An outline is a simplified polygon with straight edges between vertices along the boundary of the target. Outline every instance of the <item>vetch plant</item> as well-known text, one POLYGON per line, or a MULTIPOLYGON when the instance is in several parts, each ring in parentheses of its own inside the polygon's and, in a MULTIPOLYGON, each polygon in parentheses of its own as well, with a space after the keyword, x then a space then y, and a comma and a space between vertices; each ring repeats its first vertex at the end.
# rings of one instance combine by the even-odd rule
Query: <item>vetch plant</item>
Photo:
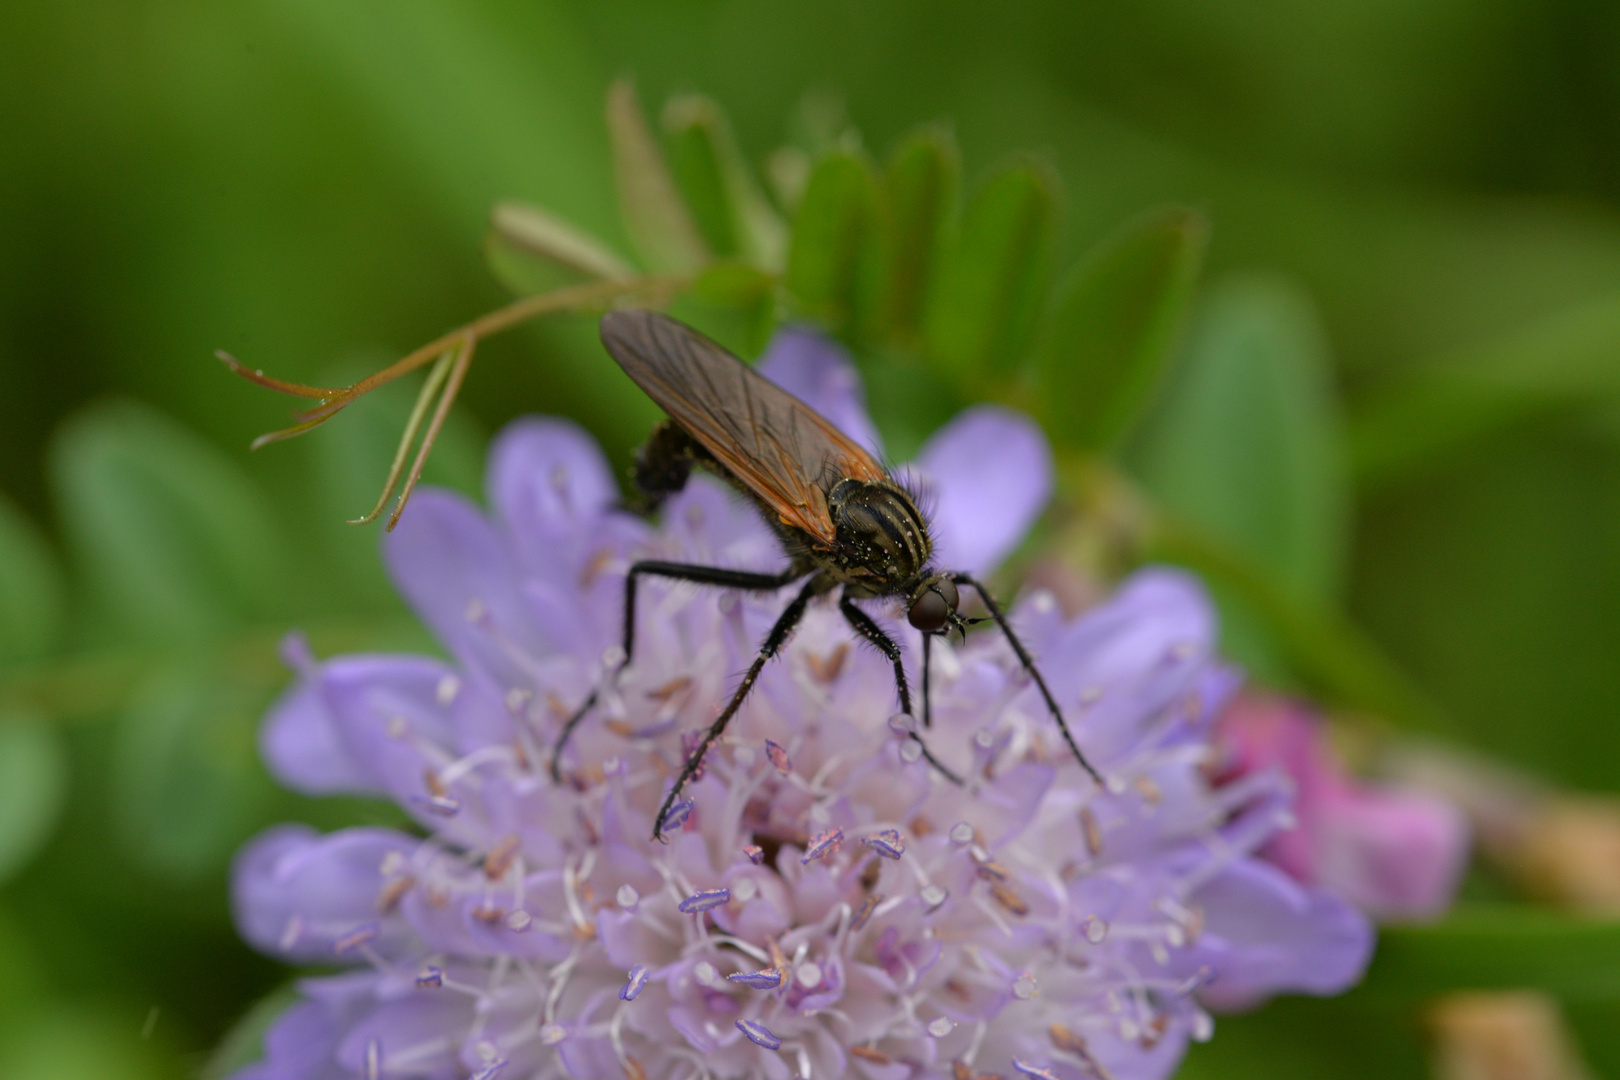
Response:
MULTIPOLYGON (((292 962, 341 966, 341 973, 305 979, 240 1080, 405 1077, 630 1077, 1164 1077, 1191 1041, 1212 1035, 1211 1009, 1246 1006, 1277 992, 1336 993, 1359 978, 1372 944, 1367 920, 1334 894, 1299 884, 1256 854, 1291 821, 1289 783, 1269 770, 1218 785, 1212 726, 1239 679, 1218 661, 1215 617, 1194 578, 1153 568, 1131 576, 1107 602, 1071 621, 1045 593, 1024 597, 1012 615, 1107 783, 1100 791, 1065 752, 1044 706, 1003 639, 985 634, 938 648, 931 750, 969 783, 958 789, 926 766, 883 657, 861 649, 837 612, 816 605, 714 749, 655 843, 651 819, 700 729, 784 601, 648 581, 636 660, 576 734, 559 784, 545 757, 562 722, 616 661, 624 572, 634 558, 659 557, 769 570, 784 560, 771 531, 718 484, 696 478, 652 526, 617 509, 617 488, 595 444, 564 420, 514 423, 490 452, 487 514, 455 495, 421 491, 384 548, 395 582, 452 658, 370 655, 316 661, 294 638, 287 651, 300 677, 267 718, 262 749, 282 782, 308 793, 364 792, 394 799, 418 830, 274 828, 238 856, 234 890, 239 927, 256 947, 292 962)), ((1053 474, 1045 440, 1026 418, 996 406, 963 412, 929 440, 910 471, 934 495, 940 557, 983 574, 1010 551, 1048 500, 1053 474)), ((830 341, 798 329, 779 336, 761 370, 847 429, 869 432, 856 376, 830 341)), ((894 626, 915 662, 916 635, 894 626)))

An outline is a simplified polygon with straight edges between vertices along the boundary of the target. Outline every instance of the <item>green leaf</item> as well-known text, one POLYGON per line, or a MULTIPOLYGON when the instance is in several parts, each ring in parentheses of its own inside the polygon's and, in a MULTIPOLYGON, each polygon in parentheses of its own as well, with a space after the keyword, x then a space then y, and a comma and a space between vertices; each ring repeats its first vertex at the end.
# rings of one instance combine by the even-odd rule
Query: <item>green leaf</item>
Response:
POLYGON ((67 752, 60 733, 45 717, 14 712, 0 713, 0 886, 17 873, 34 856, 53 833, 65 801, 69 769, 67 752))
POLYGON ((720 106, 702 95, 685 95, 669 100, 663 114, 663 124, 671 171, 710 250, 720 256, 738 258, 772 270, 780 269, 786 246, 786 226, 765 199, 737 147, 729 124, 720 106))
POLYGON ((620 279, 634 276, 633 269, 600 240, 537 207, 511 201, 496 204, 491 214, 491 231, 486 242, 486 256, 496 277, 516 294, 531 295, 589 279, 620 279))
POLYGON ((1522 422, 1553 413, 1620 399, 1620 298, 1609 297, 1561 312, 1501 342, 1412 365, 1385 385, 1374 390, 1352 415, 1349 432, 1353 465, 1358 485, 1372 489, 1399 481, 1407 484, 1457 457, 1482 440, 1522 422))
POLYGON ((1354 992, 1357 999, 1420 1001, 1457 990, 1537 989, 1571 1001, 1620 1001, 1620 920, 1580 917, 1541 908, 1506 906, 1459 907, 1438 924, 1382 927, 1377 950, 1364 985, 1354 992))
POLYGON ((0 496, 0 666, 44 656, 56 642, 63 624, 64 604, 62 576, 56 557, 43 535, 25 515, 0 496))
POLYGON ((893 152, 884 177, 885 207, 884 221, 887 274, 882 314, 889 330, 904 340, 914 339, 920 331, 926 298, 945 230, 956 208, 960 167, 958 150, 948 129, 930 125, 908 136, 893 152))
POLYGON ((208 635, 227 625, 271 613, 287 584, 275 529, 261 493, 238 464, 213 445, 147 406, 125 401, 99 403, 68 421, 57 434, 50 458, 52 477, 67 536, 86 576, 111 614, 131 631, 170 640, 208 635))
POLYGON ((1185 1061, 1175 1073, 1176 1080, 1368 1080, 1431 1080, 1426 1042, 1407 1009, 1369 1006, 1335 998, 1282 997, 1249 1012, 1216 1015, 1212 1040, 1190 1046, 1185 1061))
POLYGON ((698 276, 691 289, 672 301, 669 310, 671 315, 695 327, 738 355, 748 359, 763 352, 773 328, 777 296, 775 276, 753 266, 739 262, 723 261, 709 266, 698 276))
POLYGON ((289 89, 315 80, 325 89, 316 110, 351 113, 380 147, 398 158, 397 173, 411 178, 431 195, 433 207, 458 234, 478 226, 498 199, 518 198, 557 209, 570 219, 598 232, 617 228, 604 134, 595 109, 605 74, 568 15, 549 2, 523 5, 524 34, 517 34, 490 10, 432 0, 355 0, 337 5, 324 0, 265 0, 247 7, 263 13, 279 40, 283 26, 300 49, 288 54, 303 74, 283 76, 289 89))
POLYGON ((1057 181, 1050 167, 1031 159, 1005 168, 984 184, 967 207, 956 242, 944 256, 928 301, 924 327, 927 350, 939 369, 963 392, 975 396, 1010 379, 1021 365, 1048 286, 1057 212, 1057 181))
POLYGON ((689 210, 672 179, 661 151, 649 130, 632 86, 622 79, 611 86, 607 99, 606 118, 612 147, 620 206, 628 233, 649 269, 662 273, 684 273, 694 271, 709 261, 710 255, 689 210))
POLYGON ((1193 211, 1172 208, 1132 224, 1100 245, 1073 269, 1059 289, 1053 313, 1033 361, 1031 398, 1053 439, 1095 453, 1113 449, 1137 419, 1158 386, 1191 296, 1207 235, 1206 223, 1193 211))
POLYGON ((708 268, 697 277, 690 291, 691 295, 707 304, 732 307, 752 307, 768 299, 775 285, 775 277, 753 266, 737 262, 719 262, 708 268))
POLYGON ((1562 424, 1524 427, 1484 442, 1443 472, 1358 504, 1354 600, 1357 616, 1445 704, 1474 747, 1556 783, 1596 791, 1615 791, 1620 727, 1606 719, 1620 712, 1620 682, 1614 675, 1620 645, 1620 447, 1568 415, 1562 424))
POLYGON ((264 702, 259 694, 244 689, 227 674, 196 666, 156 672, 140 687, 131 706, 119 720, 114 751, 113 797, 119 836, 136 861, 155 874, 178 883, 194 883, 222 870, 237 847, 256 827, 275 790, 259 764, 256 739, 264 702))
POLYGON ((91 1006, 81 1001, 74 1003, 39 1001, 22 1022, 12 1027, 0 1049, 0 1075, 9 1080, 157 1080, 182 1075, 178 1064, 164 1052, 167 1040, 147 1042, 140 1041, 140 1014, 129 1008, 119 1009, 91 1006))
POLYGON ((847 150, 833 150, 821 158, 811 172, 794 221, 785 280, 787 290, 807 312, 837 331, 847 327, 860 306, 859 294, 874 228, 875 186, 870 165, 863 155, 847 150))
POLYGON ((1288 593, 1320 602, 1336 596, 1343 573, 1349 498, 1339 435, 1339 419, 1325 342, 1309 297, 1283 280, 1256 277, 1228 281, 1213 291, 1199 310, 1184 357, 1133 456, 1134 472, 1162 506, 1237 550, 1288 593))

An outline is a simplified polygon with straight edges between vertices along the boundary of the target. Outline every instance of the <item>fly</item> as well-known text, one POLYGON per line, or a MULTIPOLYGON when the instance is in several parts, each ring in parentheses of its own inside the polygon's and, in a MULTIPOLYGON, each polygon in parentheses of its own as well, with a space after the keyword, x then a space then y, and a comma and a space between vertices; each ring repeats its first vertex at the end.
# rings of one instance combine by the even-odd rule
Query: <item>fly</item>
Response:
MULTIPOLYGON (((1103 780, 1078 747, 1050 690, 992 594, 968 573, 934 567, 928 522, 912 496, 873 456, 811 408, 696 331, 660 313, 623 309, 603 316, 600 333, 606 349, 632 380, 669 415, 637 455, 633 479, 653 507, 684 487, 694 465, 705 467, 731 482, 753 500, 786 549, 790 564, 777 574, 654 560, 633 563, 626 578, 622 657, 609 678, 616 678, 633 660, 637 583, 645 575, 751 592, 773 592, 805 579, 775 622, 735 691, 680 770, 655 819, 654 839, 661 838, 670 811, 755 684, 766 662, 778 653, 814 598, 838 592, 838 608, 853 630, 891 661, 902 712, 914 714, 900 647, 857 602, 893 596, 905 602, 909 623, 923 634, 922 725, 929 728, 929 645, 933 636, 966 629, 971 622, 959 613, 960 588, 974 589, 1037 687, 1074 757, 1100 787, 1103 780)), ((598 690, 592 692, 565 724, 556 741, 551 766, 553 778, 560 780, 561 756, 574 729, 598 701, 598 690)), ((963 781, 934 758, 916 731, 911 732, 931 766, 957 785, 963 781)))

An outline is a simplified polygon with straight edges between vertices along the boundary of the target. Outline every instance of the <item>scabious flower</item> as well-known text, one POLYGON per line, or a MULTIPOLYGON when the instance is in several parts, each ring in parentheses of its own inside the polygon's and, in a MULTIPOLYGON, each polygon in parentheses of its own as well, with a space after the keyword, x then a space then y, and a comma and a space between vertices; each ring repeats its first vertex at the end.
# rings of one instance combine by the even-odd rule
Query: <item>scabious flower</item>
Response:
POLYGON ((1330 888, 1378 919, 1432 919, 1450 907, 1469 853, 1469 830, 1462 812, 1446 800, 1406 786, 1367 784, 1352 777, 1329 742, 1320 716, 1304 705, 1278 696, 1244 691, 1218 721, 1218 742, 1226 752, 1226 779, 1273 770, 1287 776, 1295 786, 1295 825, 1275 835, 1260 853, 1301 882, 1330 888))
MULTIPOLYGON (((784 556, 757 514, 718 483, 696 476, 654 527, 616 509, 617 489, 600 451, 571 423, 552 419, 515 422, 492 447, 487 514, 451 493, 421 492, 384 551, 398 586, 451 656, 345 656, 318 663, 293 643, 298 681, 268 716, 262 749, 279 778, 304 792, 366 792, 396 800, 419 830, 272 828, 238 856, 234 890, 238 925, 255 947, 294 963, 343 966, 342 973, 311 978, 265 1038, 266 1057, 236 1080, 363 1078, 758 1078, 1164 1077, 1213 1024, 1205 1008, 1246 1004, 1280 991, 1335 993, 1359 977, 1371 945, 1366 919, 1332 894, 1301 885, 1254 855, 1288 819, 1288 785, 1271 772, 1212 785, 1211 726, 1237 681, 1217 660, 1210 602, 1192 578, 1163 569, 1137 574, 1100 608, 1068 621, 1048 594, 1026 596, 1012 615, 1108 788, 1100 791, 1073 760, 1004 638, 992 631, 934 648, 932 752, 968 782, 959 788, 930 769, 897 706, 889 663, 857 644, 834 606, 816 605, 706 761, 663 844, 652 840, 653 818, 695 730, 707 725, 787 597, 744 595, 652 580, 642 587, 635 659, 614 684, 627 564, 645 556, 769 570, 784 556), (550 781, 549 752, 561 724, 597 685, 604 696, 566 750, 561 785, 550 781)), ((939 432, 910 471, 933 495, 940 564, 985 573, 1013 547, 1050 495, 1051 458, 1037 429, 1007 410, 972 408, 939 432)), ((831 344, 805 331, 783 333, 762 368, 862 442, 877 446, 852 369, 831 344)), ((903 620, 889 622, 915 661, 919 641, 903 620)))

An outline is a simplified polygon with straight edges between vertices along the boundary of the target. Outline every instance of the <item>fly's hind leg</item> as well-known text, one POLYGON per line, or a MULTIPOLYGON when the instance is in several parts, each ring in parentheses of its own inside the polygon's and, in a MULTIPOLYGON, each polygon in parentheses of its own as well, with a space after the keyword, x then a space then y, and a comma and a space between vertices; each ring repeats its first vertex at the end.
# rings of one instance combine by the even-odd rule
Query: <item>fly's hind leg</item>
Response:
POLYGON ((673 421, 667 419, 656 427, 646 443, 637 451, 632 469, 632 479, 648 513, 657 511, 670 496, 683 490, 695 465, 713 462, 713 457, 688 432, 673 421))
MULTIPOLYGON (((623 655, 608 677, 608 681, 615 680, 632 661, 635 643, 635 619, 637 584, 641 576, 650 575, 711 586, 761 592, 776 591, 800 576, 801 572, 791 567, 778 575, 655 560, 642 560, 631 565, 626 579, 622 647, 623 655)), ((554 745, 551 762, 551 774, 554 781, 560 781, 562 754, 575 728, 598 702, 602 689, 598 686, 566 721, 554 745)))

